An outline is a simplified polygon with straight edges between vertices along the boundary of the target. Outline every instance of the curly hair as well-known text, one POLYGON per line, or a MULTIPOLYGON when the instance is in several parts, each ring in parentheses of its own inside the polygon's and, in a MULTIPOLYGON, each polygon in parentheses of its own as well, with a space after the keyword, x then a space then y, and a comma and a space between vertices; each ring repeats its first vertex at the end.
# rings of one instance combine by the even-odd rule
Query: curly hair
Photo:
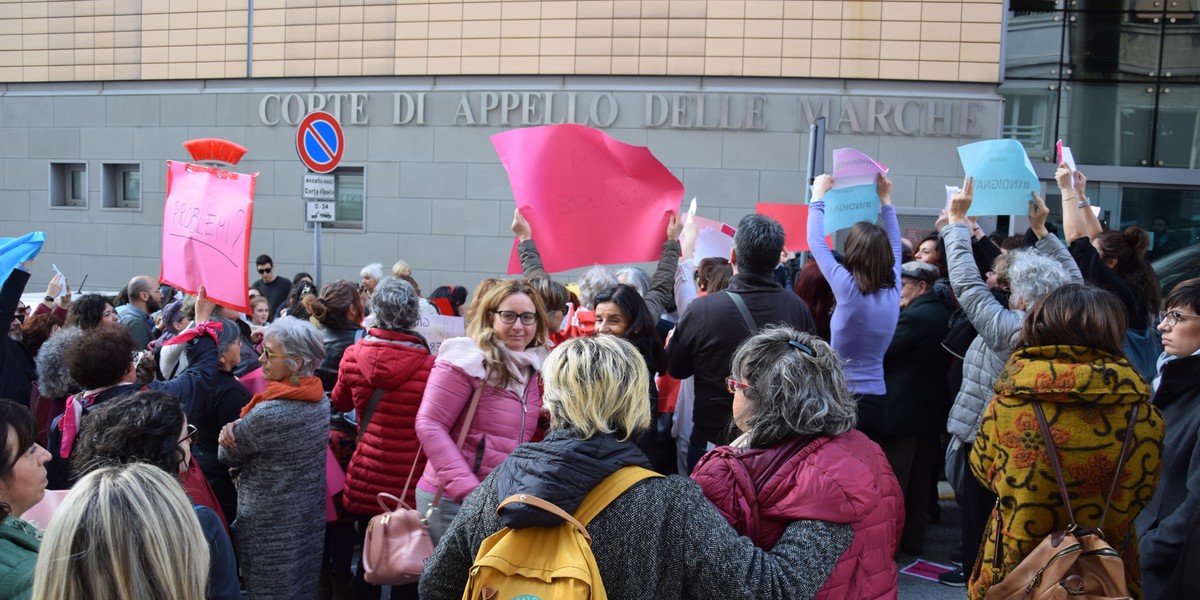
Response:
POLYGON ((86 330, 96 328, 103 323, 105 309, 113 305, 111 298, 97 294, 84 294, 74 299, 71 304, 66 322, 67 326, 75 326, 86 330))
POLYGON ((70 459, 73 475, 77 478, 103 466, 140 462, 154 465, 173 475, 178 474, 185 455, 179 444, 186 419, 179 400, 169 393, 150 390, 100 403, 82 420, 75 448, 70 459))
POLYGON ((419 319, 419 300, 415 290, 405 280, 392 277, 386 277, 380 281, 371 297, 372 312, 375 317, 374 326, 393 331, 404 331, 412 329, 417 323, 419 319))
POLYGON ((120 382, 130 367, 133 354, 137 347, 126 329, 119 325, 108 325, 87 331, 81 340, 67 351, 64 357, 71 375, 77 384, 86 389, 94 389, 113 385, 120 382))
POLYGON ((22 337, 21 342, 31 356, 36 357, 41 347, 51 336, 55 327, 60 326, 57 320, 52 314, 44 313, 27 318, 22 325, 22 337))
POLYGON ((1157 275, 1145 257, 1150 245, 1150 239, 1147 233, 1137 226, 1131 226, 1122 231, 1104 231, 1097 236, 1095 242, 1101 257, 1106 260, 1115 259, 1116 263, 1112 271, 1124 279, 1131 288, 1138 291, 1145 302, 1148 314, 1157 313, 1161 306, 1161 292, 1157 275))
POLYGON ((750 447, 766 448, 788 439, 815 435, 836 436, 853 429, 857 421, 857 407, 853 395, 849 392, 838 355, 826 342, 808 332, 799 332, 787 326, 770 326, 741 343, 732 358, 732 377, 750 385, 743 392, 750 414, 748 421, 750 447))

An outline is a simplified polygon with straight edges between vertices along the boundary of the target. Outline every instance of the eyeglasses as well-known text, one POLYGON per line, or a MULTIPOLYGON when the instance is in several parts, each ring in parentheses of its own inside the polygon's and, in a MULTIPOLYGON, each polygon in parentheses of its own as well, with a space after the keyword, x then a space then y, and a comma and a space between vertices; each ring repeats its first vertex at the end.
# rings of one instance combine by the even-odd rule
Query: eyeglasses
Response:
POLYGON ((276 353, 272 351, 264 344, 261 356, 264 356, 268 361, 277 358, 287 358, 289 355, 285 353, 276 353))
POLYGON ((274 267, 267 267, 263 268, 258 268, 257 271, 260 274, 264 274, 272 272, 273 268, 274 267))
POLYGON ((725 378, 726 389, 730 394, 734 394, 739 390, 744 390, 753 387, 749 384, 747 384, 740 381, 731 376, 725 378))
POLYGON ((186 441, 190 443, 194 441, 195 436, 197 435, 198 431, 195 425, 188 423, 186 427, 187 434, 176 443, 182 443, 186 441))
POLYGON ((519 319, 522 324, 527 326, 534 325, 537 320, 537 314, 533 312, 518 313, 513 311, 493 311, 493 314, 497 315, 504 324, 513 324, 519 319))
POLYGON ((1170 311, 1160 311, 1159 318, 1170 326, 1174 327, 1178 326, 1181 321, 1186 322, 1188 318, 1195 318, 1200 317, 1199 315, 1184 313, 1177 310, 1170 311))

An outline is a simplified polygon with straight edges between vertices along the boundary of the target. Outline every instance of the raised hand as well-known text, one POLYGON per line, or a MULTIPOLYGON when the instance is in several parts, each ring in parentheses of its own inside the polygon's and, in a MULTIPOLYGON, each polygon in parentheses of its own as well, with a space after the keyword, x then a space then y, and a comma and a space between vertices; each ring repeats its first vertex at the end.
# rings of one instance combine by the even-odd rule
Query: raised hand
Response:
POLYGON ((882 205, 892 205, 891 194, 893 187, 893 182, 884 175, 886 174, 880 173, 877 176, 877 193, 882 205))
POLYGON ((1039 239, 1048 234, 1046 227, 1046 223, 1049 215, 1049 210, 1041 197, 1035 192, 1031 192, 1032 199, 1030 202, 1029 217, 1031 229, 1039 239))
POLYGON ((526 219, 521 215, 518 208, 514 213, 513 221, 511 227, 518 240, 522 242, 532 239, 532 230, 530 225, 526 219))
POLYGON ((966 215, 973 201, 973 187, 974 183, 973 178, 969 177, 964 180, 962 189, 954 194, 951 199, 949 208, 947 212, 947 216, 949 223, 962 223, 967 221, 966 215))
POLYGON ((831 189, 834 182, 832 176, 827 174, 820 175, 814 180, 812 198, 816 200, 822 199, 827 192, 831 189))
POLYGON ((684 228, 684 224, 679 220, 676 213, 671 213, 670 216, 666 231, 666 240, 677 240, 684 228))

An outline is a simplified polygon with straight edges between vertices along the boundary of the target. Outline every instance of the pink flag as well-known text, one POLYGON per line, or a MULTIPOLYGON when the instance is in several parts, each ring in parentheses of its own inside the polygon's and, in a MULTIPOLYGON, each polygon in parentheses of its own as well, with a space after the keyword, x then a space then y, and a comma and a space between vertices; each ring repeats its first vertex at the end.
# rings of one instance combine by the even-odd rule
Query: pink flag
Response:
POLYGON ((252 394, 258 394, 265 392, 266 381, 263 375, 262 367, 258 367, 242 376, 239 380, 247 389, 252 394))
MULTIPOLYGON (((797 252, 810 250, 807 240, 808 205, 769 203, 756 203, 756 213, 768 216, 779 222, 784 228, 786 235, 785 247, 788 251, 797 252)), ((832 236, 826 235, 826 244, 833 247, 832 236)))
POLYGON ((160 280, 188 293, 196 293, 201 285, 205 286, 208 297, 218 304, 243 313, 250 312, 248 301, 248 276, 249 240, 252 223, 254 190, 257 174, 250 175, 168 160, 166 203, 164 209, 162 247, 162 272, 160 280))
MULTIPOLYGON (((669 213, 678 212, 684 187, 646 148, 618 142, 597 129, 571 124, 514 129, 492 136, 493 145, 507 171, 517 207, 531 225, 546 270, 551 273, 588 265, 654 261, 660 257, 669 213)), ((514 244, 507 273, 522 273, 514 244)))

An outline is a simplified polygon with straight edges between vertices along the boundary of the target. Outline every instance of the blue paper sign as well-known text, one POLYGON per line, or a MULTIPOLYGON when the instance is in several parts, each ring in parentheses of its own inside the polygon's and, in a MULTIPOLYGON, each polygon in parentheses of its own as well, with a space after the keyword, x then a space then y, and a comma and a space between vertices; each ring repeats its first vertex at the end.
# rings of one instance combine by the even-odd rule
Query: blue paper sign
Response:
POLYGON ((974 190, 972 204, 967 214, 971 216, 984 215, 1011 215, 1028 214, 1031 192, 1040 192, 1040 185, 1031 163, 1021 143, 1011 138, 978 142, 958 147, 960 159, 967 177, 974 177, 974 190))
POLYGON ((824 232, 828 235, 842 229, 853 227, 858 221, 876 222, 879 212, 880 202, 876 186, 873 182, 868 185, 861 185, 837 189, 830 189, 824 196, 825 207, 824 232))
POLYGON ((19 265, 37 255, 40 251, 45 240, 45 233, 39 231, 30 233, 18 238, 0 238, 0 283, 7 280, 12 271, 19 265))

